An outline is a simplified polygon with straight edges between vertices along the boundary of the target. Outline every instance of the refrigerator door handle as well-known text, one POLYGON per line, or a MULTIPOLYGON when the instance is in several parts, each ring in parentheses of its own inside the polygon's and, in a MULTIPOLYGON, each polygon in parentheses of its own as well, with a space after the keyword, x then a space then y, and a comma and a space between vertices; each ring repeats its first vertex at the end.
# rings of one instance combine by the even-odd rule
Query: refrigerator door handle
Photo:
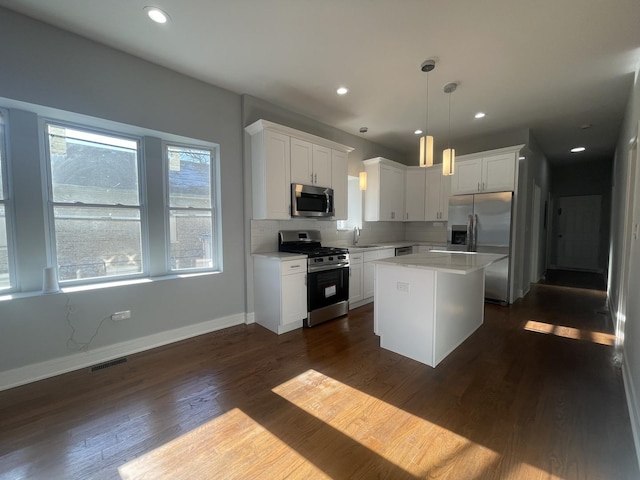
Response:
POLYGON ((468 216, 467 229, 467 251, 472 251, 474 241, 473 238, 473 217, 470 213, 468 216))
POLYGON ((478 215, 476 214, 474 215, 473 226, 473 252, 477 251, 477 244, 478 224, 478 215))

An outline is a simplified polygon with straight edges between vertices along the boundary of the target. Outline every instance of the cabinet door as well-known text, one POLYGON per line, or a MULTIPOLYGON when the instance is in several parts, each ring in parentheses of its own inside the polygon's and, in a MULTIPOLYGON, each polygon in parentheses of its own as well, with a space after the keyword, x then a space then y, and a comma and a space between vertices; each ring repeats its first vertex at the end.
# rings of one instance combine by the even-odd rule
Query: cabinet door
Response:
POLYGON ((350 268, 349 285, 349 302, 354 303, 358 302, 364 299, 363 292, 363 263, 359 263, 355 264, 351 264, 350 268))
POLYGON ((451 194, 451 185, 452 181, 451 176, 441 176, 441 186, 440 213, 439 220, 447 221, 448 219, 449 198, 451 194))
POLYGON ((405 212, 404 219, 407 221, 425 221, 425 184, 426 168, 410 168, 405 173, 405 212))
POLYGON ((313 166, 312 170, 313 176, 313 185, 324 187, 331 187, 331 183, 332 179, 331 175, 332 155, 331 149, 323 146, 315 145, 314 143, 312 156, 313 160, 312 164, 313 166))
POLYGON ((387 221, 403 221, 404 217, 404 171, 384 165, 380 165, 380 220, 387 221))
POLYGON ((460 162, 456 162, 455 169, 455 173, 452 178, 451 191, 453 195, 459 194, 476 193, 481 191, 482 173, 482 158, 477 158, 479 159, 468 160, 460 162))
POLYGON ((482 190, 485 192, 512 191, 515 189, 515 155, 511 153, 482 158, 483 160, 482 190))
MULTIPOLYGON (((426 176, 425 214, 425 221, 435 221, 440 220, 441 205, 441 183, 443 176, 441 167, 431 167, 427 169, 426 176)), ((448 175, 447 178, 451 178, 448 175)))
POLYGON ((291 138, 291 183, 297 183, 307 185, 312 185, 313 183, 312 169, 313 147, 312 143, 292 137, 291 138))
POLYGON ((282 305, 281 324, 284 325, 298 321, 307 317, 307 298, 306 273, 297 273, 295 274, 285 275, 281 276, 281 299, 282 305))
POLYGON ((364 262, 363 277, 363 298, 366 299, 374 296, 374 284, 375 264, 372 262, 364 262))
MULTIPOLYGON (((264 194, 266 198, 260 199, 266 204, 265 219, 291 219, 290 200, 290 137, 285 135, 267 130, 264 130, 264 153, 265 163, 263 172, 265 177, 265 187, 264 194)), ((254 214, 256 209, 254 205, 254 214)))
POLYGON ((348 217, 348 165, 347 154, 343 152, 332 150, 331 175, 331 187, 334 191, 334 220, 346 220, 348 217))

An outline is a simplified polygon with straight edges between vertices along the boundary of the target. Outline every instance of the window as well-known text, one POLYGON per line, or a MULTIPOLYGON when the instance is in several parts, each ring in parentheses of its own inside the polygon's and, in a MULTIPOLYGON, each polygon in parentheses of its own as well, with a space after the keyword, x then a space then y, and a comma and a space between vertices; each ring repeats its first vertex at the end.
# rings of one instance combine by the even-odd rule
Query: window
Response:
POLYGON ((170 270, 175 271, 210 269, 217 267, 217 244, 214 213, 214 182, 215 150, 194 146, 174 145, 166 145, 165 152, 168 190, 167 188, 168 201, 166 210, 168 221, 168 251, 170 270))
POLYGON ((362 199, 362 192, 359 185, 359 178, 350 176, 348 178, 348 216, 347 220, 341 220, 337 221, 337 230, 353 230, 355 227, 362 228, 362 208, 363 204, 362 199))
POLYGON ((8 289, 14 286, 13 269, 11 242, 11 223, 8 193, 9 190, 8 185, 7 164, 5 144, 5 121, 7 117, 6 111, 0 110, 0 290, 8 289))
POLYGON ((88 130, 64 124, 46 123, 46 143, 49 173, 49 214, 51 222, 53 256, 57 261, 59 279, 63 282, 85 279, 111 278, 140 274, 144 272, 143 255, 142 216, 139 173, 139 139, 88 130))

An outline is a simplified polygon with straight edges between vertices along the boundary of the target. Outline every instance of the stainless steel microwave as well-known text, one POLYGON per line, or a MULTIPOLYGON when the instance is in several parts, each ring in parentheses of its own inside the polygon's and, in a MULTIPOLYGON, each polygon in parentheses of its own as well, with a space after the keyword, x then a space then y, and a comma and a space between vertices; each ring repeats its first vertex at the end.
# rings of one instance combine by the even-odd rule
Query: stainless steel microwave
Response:
POLYGON ((291 184, 291 217, 330 217, 334 216, 334 210, 333 189, 329 188, 298 184, 291 184))

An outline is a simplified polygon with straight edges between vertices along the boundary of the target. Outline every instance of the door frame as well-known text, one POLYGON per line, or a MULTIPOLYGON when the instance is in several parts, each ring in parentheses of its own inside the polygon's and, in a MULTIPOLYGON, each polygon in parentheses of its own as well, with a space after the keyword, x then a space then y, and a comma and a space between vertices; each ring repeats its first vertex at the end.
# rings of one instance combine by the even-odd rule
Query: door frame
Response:
MULTIPOLYGON (((620 258, 621 273, 619 277, 615 323, 616 344, 623 344, 628 298, 628 288, 630 272, 627 260, 631 257, 633 229, 633 223, 635 212, 635 199, 639 196, 636 190, 638 173, 638 135, 631 146, 628 153, 628 166, 626 188, 626 193, 623 223, 623 237, 622 254, 620 258)), ((640 134, 640 120, 638 123, 638 134, 640 134)))
POLYGON ((530 263, 530 283, 537 283, 541 277, 539 270, 540 246, 540 234, 542 203, 542 190, 533 179, 532 186, 532 213, 530 263))

